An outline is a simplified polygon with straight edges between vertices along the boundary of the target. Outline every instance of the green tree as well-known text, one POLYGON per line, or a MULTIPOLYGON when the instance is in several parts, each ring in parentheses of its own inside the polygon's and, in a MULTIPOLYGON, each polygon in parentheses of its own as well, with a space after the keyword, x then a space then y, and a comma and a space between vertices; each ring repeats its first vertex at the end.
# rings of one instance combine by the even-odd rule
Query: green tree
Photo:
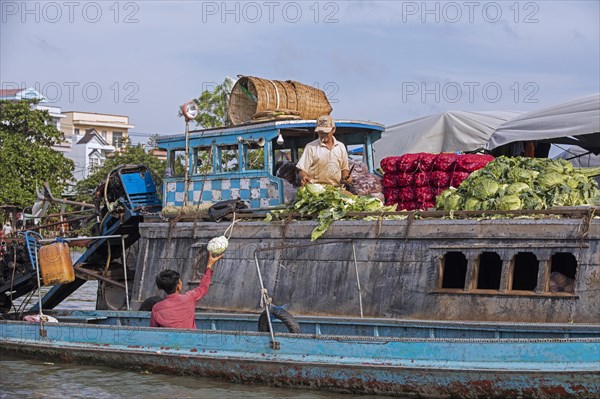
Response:
POLYGON ((157 187, 162 183, 162 178, 165 168, 165 162, 152 155, 145 152, 144 148, 140 145, 126 147, 124 152, 116 153, 114 157, 109 159, 97 170, 85 179, 77 182, 75 187, 78 201, 92 202, 92 195, 97 186, 105 180, 110 171, 121 165, 132 164, 144 164, 150 171, 157 187))
POLYGON ((200 110, 195 120, 195 122, 205 128, 221 127, 227 125, 226 106, 226 97, 227 97, 222 84, 215 87, 215 89, 211 91, 207 90, 203 91, 199 97, 194 100, 200 110))
POLYGON ((157 141, 160 137, 161 136, 157 133, 153 133, 155 134, 151 134, 149 138, 147 143, 150 148, 157 148, 157 141))
POLYGON ((36 199, 36 183, 40 190, 44 182, 48 182, 51 189, 57 196, 63 192, 73 174, 74 164, 60 152, 50 148, 64 140, 64 135, 52 123, 52 118, 47 111, 37 110, 30 108, 34 101, 8 101, 0 100, 0 169, 3 175, 0 181, 0 204, 10 204, 22 207, 31 206, 36 199))

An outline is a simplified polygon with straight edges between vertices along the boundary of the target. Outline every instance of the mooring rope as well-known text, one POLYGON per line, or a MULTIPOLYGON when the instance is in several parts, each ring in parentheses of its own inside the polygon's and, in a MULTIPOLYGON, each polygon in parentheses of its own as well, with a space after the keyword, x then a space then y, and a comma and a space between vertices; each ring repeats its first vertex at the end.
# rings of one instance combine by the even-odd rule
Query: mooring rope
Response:
POLYGON ((268 296, 268 290, 265 288, 261 288, 260 291, 261 297, 260 302, 260 306, 261 308, 265 308, 267 305, 271 305, 272 303, 272 298, 268 296))
POLYGON ((236 212, 233 212, 233 216, 231 224, 228 226, 223 235, 229 240, 233 232, 234 225, 239 221, 236 218, 236 212), (229 235, 228 233, 229 231, 229 235))

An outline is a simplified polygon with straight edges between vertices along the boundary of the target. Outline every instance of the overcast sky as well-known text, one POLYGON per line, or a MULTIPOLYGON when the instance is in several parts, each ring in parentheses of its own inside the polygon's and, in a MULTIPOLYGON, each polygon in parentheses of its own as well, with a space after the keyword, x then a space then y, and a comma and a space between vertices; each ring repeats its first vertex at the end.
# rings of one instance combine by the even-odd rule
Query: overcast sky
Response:
POLYGON ((333 117, 376 121, 388 125, 446 110, 532 110, 600 91, 600 1, 541 1, 375 2, 363 1, 291 2, 269 1, 246 2, 196 1, 82 1, 30 2, 1 0, 0 57, 1 88, 34 87, 64 111, 82 111, 128 115, 136 133, 172 134, 183 132, 185 122, 177 116, 179 105, 229 76, 248 75, 281 80, 291 79, 324 88, 333 106, 333 117))

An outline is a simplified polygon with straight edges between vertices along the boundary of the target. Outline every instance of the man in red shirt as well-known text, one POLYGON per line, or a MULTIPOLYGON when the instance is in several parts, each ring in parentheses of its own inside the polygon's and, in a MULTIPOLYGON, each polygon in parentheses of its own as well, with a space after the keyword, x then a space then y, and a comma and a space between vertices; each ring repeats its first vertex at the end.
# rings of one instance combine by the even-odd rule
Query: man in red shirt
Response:
POLYGON ((183 287, 179 272, 172 270, 166 270, 161 272, 156 278, 156 283, 159 288, 165 291, 167 295, 165 299, 155 304, 152 309, 150 321, 150 327, 159 327, 196 329, 195 318, 195 310, 196 304, 203 296, 207 294, 210 283, 214 265, 224 254, 215 256, 209 252, 209 256, 205 273, 198 287, 183 294, 179 294, 183 287))

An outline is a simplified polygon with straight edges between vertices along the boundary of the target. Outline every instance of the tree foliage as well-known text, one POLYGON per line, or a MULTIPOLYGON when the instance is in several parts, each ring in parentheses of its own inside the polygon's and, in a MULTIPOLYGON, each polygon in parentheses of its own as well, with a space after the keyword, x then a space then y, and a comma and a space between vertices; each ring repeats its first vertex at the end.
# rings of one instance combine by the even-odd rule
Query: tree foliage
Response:
POLYGON ((22 207, 31 206, 36 199, 36 183, 40 190, 44 182, 48 182, 52 192, 58 195, 63 192, 72 176, 75 164, 60 152, 50 148, 63 140, 65 135, 52 124, 52 118, 47 111, 37 110, 31 108, 32 101, 6 101, 0 100, 0 169, 3 173, 0 183, 0 204, 10 204, 22 207))
POLYGON ((157 148, 157 142, 160 137, 161 136, 157 133, 153 133, 155 134, 151 134, 149 138, 147 143, 150 148, 157 148))
POLYGON ((141 145, 126 147, 124 151, 120 153, 116 153, 114 157, 109 159, 97 170, 85 179, 78 182, 75 187, 77 192, 77 201, 92 202, 92 196, 93 192, 99 184, 105 180, 107 176, 111 171, 119 166, 129 164, 144 164, 150 171, 157 187, 162 183, 162 178, 165 168, 165 162, 150 154, 146 153, 144 149, 141 145))
POLYGON ((199 97, 194 100, 200 110, 195 120, 195 122, 205 128, 221 127, 227 125, 226 106, 226 97, 227 97, 222 84, 215 87, 215 89, 211 91, 207 90, 203 91, 199 97))

